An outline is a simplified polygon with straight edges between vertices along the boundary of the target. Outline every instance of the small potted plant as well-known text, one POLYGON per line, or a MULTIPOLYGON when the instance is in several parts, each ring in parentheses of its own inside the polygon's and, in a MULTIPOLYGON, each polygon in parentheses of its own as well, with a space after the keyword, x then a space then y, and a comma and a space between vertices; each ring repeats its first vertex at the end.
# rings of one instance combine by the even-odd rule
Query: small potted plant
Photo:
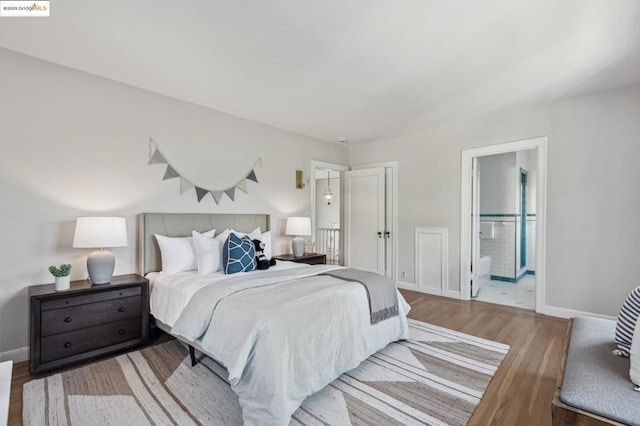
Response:
POLYGON ((55 290, 58 291, 68 290, 70 287, 70 277, 69 277, 72 267, 70 264, 62 264, 59 266, 50 266, 49 271, 55 278, 55 290))

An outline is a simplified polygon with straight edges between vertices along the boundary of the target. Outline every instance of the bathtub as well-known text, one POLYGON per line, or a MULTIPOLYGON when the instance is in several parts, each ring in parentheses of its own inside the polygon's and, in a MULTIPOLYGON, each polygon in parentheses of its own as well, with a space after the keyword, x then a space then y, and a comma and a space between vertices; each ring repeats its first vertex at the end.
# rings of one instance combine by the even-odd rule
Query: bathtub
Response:
POLYGON ((474 275, 477 277, 473 282, 472 291, 472 297, 476 297, 481 287, 485 284, 490 281, 491 277, 491 256, 480 256, 476 270, 474 275))

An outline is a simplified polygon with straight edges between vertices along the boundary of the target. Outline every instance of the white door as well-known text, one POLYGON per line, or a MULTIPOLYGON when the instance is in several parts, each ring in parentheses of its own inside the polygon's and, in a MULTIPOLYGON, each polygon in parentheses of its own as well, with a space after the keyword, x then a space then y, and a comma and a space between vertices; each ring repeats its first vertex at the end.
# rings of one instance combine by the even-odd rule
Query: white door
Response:
POLYGON ((385 194, 385 230, 384 234, 385 244, 385 274, 387 277, 395 282, 395 278, 393 256, 394 251, 393 240, 391 237, 391 232, 393 228, 393 204, 391 201, 393 198, 393 189, 394 185, 393 180, 393 170, 388 166, 385 170, 385 187, 386 185, 385 194))
POLYGON ((479 181, 480 179, 478 165, 478 158, 472 158, 472 166, 471 175, 472 179, 471 194, 472 218, 471 247, 472 251, 471 292, 471 297, 476 297, 479 290, 479 277, 478 268, 480 255, 479 238, 480 227, 479 200, 479 190, 480 186, 479 181))
POLYGON ((383 167, 350 171, 345 172, 345 225, 346 229, 345 250, 345 266, 353 267, 385 275, 385 212, 386 208, 385 197, 385 171, 383 167))

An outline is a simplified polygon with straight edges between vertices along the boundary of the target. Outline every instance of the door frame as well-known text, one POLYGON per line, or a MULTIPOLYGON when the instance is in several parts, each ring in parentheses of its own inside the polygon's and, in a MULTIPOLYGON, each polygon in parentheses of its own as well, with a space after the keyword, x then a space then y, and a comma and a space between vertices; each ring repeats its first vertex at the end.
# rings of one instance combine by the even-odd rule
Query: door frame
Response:
MULTIPOLYGON (((343 196, 344 179, 343 172, 349 170, 348 166, 314 160, 311 160, 310 172, 309 175, 310 179, 309 183, 310 187, 311 207, 311 222, 312 242, 315 243, 317 231, 316 228, 316 185, 315 172, 317 168, 335 170, 340 172, 340 192, 341 196, 340 203, 340 219, 341 233, 344 233, 344 194, 343 196)), ((342 248, 340 251, 340 257, 342 260, 342 248)), ((341 240, 343 237, 341 234, 341 240)))
POLYGON ((470 300, 471 260, 472 214, 471 197, 471 178, 473 158, 532 149, 537 149, 536 208, 536 296, 535 311, 543 314, 545 303, 546 255, 546 214, 547 192, 547 146, 548 138, 544 136, 535 138, 470 149, 462 150, 461 175, 461 221, 460 244, 460 300, 470 300))
MULTIPOLYGON (((391 168, 392 180, 392 201, 391 199, 392 221, 391 237, 392 245, 392 275, 394 283, 398 283, 398 270, 397 266, 398 262, 398 161, 390 161, 388 162, 384 162, 360 165, 355 166, 351 166, 351 170, 355 170, 380 167, 391 168)), ((345 239, 347 236, 345 232, 345 239)))

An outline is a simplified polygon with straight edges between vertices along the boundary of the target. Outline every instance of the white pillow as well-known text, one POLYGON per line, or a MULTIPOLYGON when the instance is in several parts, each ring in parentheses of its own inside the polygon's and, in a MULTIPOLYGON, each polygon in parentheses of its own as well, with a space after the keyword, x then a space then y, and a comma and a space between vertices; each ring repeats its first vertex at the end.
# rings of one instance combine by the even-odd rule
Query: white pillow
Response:
MULTIPOLYGON (((193 270, 197 270, 197 262, 193 237, 171 237, 155 234, 161 253, 162 269, 162 273, 166 274, 170 274, 193 270)), ((215 229, 202 234, 210 238, 215 234, 215 229)))
POLYGON ((215 238, 217 240, 222 244, 225 242, 232 230, 228 229, 225 229, 222 233, 218 234, 215 238))
POLYGON ((637 386, 635 390, 640 392, 640 327, 636 326, 634 331, 630 353, 630 377, 632 382, 637 386))
POLYGON ((222 244, 218 239, 209 237, 194 230, 192 234, 194 242, 198 273, 201 274, 207 274, 221 270, 222 252, 222 244))
POLYGON ((260 239, 261 234, 261 230, 260 226, 249 233, 239 232, 232 229, 229 231, 234 233, 240 237, 246 236, 248 235, 251 240, 256 239, 260 239))

